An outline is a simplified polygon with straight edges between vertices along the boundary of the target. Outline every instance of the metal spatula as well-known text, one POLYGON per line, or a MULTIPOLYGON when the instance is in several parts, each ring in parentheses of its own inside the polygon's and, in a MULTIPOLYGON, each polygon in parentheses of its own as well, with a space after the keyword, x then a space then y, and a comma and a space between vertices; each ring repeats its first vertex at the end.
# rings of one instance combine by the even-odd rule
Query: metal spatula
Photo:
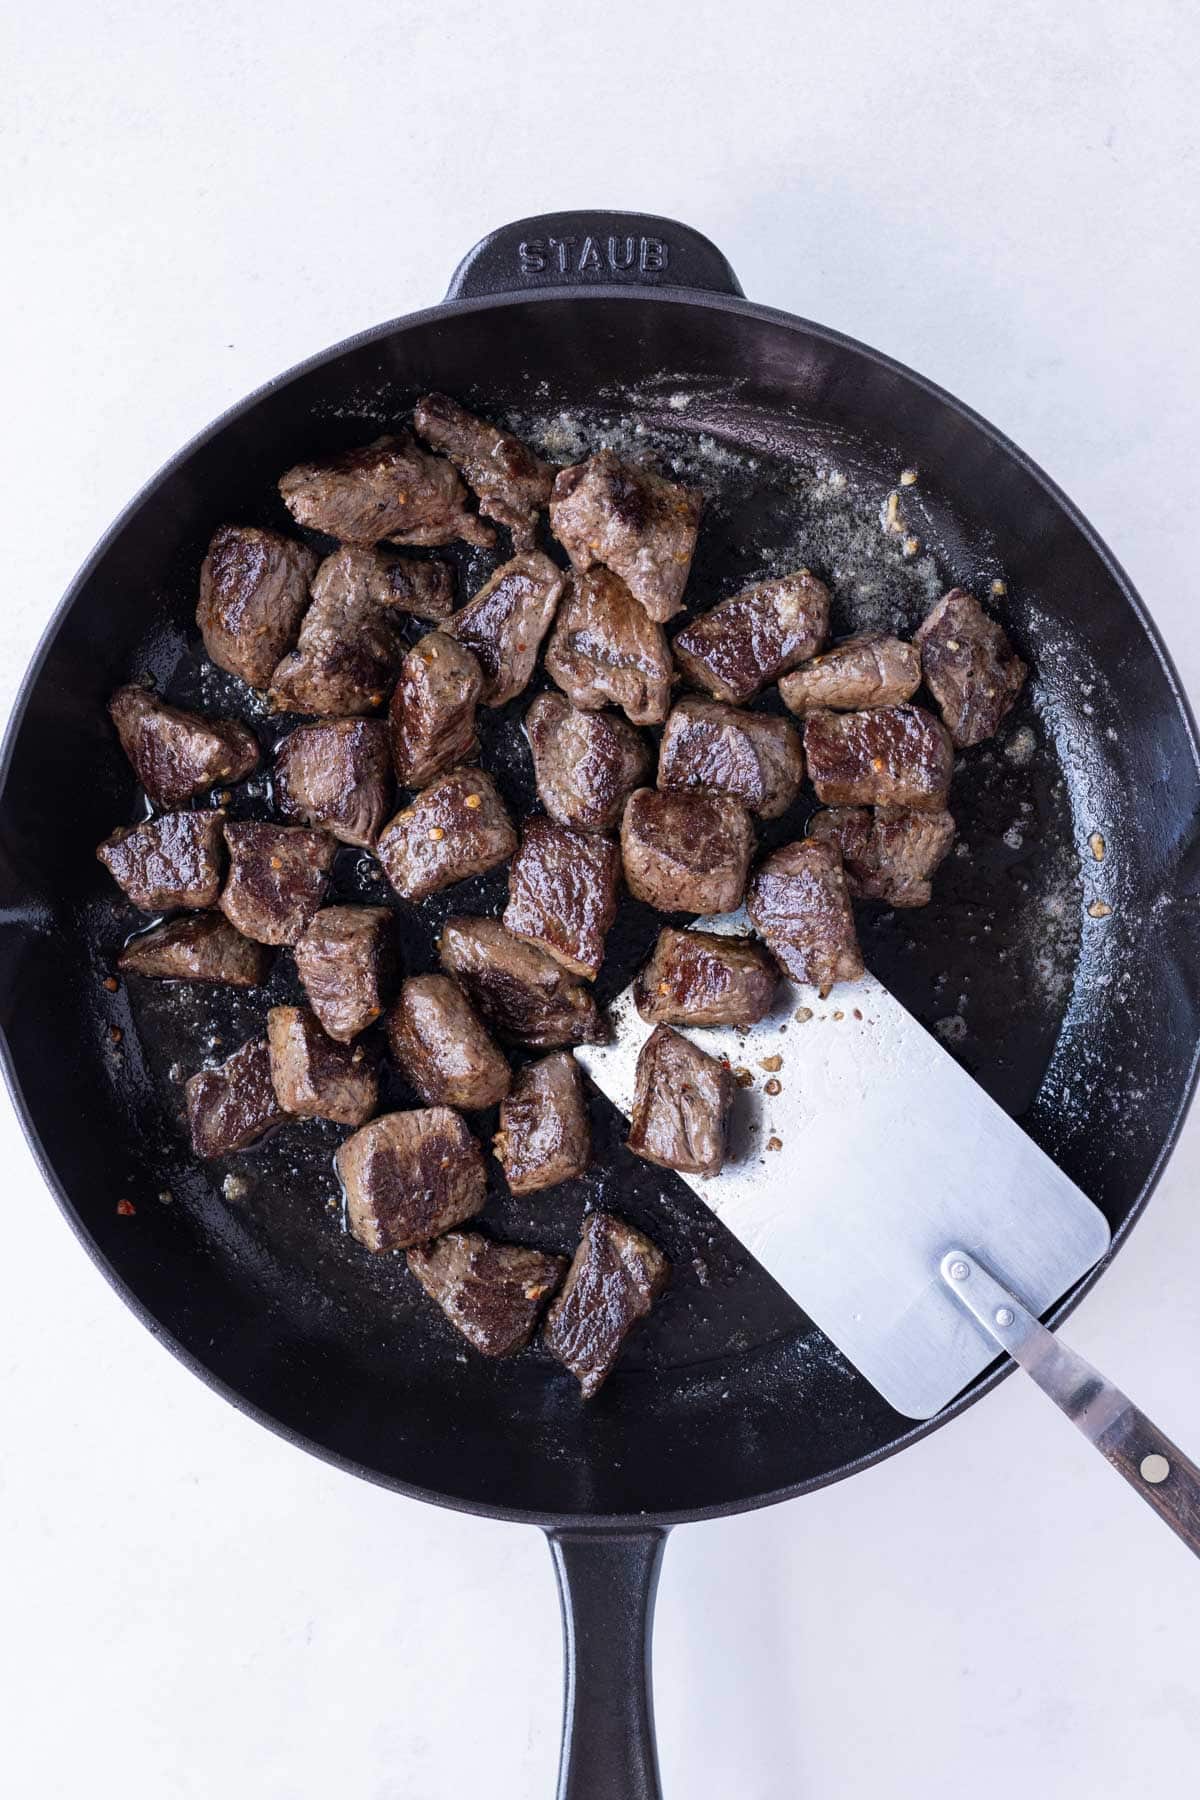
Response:
MULTIPOLYGON (((1038 1318, 1102 1258, 1111 1240, 1104 1216, 877 980, 869 977, 836 987, 826 1001, 784 982, 772 1015, 751 1029, 711 1028, 685 1031, 701 1048, 754 1075, 753 1085, 739 1089, 732 1119, 730 1159, 716 1178, 684 1177, 720 1219, 898 1412, 919 1420, 933 1416, 1004 1351, 1013 1356, 1196 1553, 1200 1555, 1200 1470, 1115 1388, 1038 1323, 1038 1318)), ((614 1038, 608 1045, 582 1047, 575 1052, 596 1085, 628 1116, 637 1060, 651 1027, 639 1017, 629 988, 613 1008, 614 1038)), ((699 921, 705 930, 745 929, 744 917, 699 921)))

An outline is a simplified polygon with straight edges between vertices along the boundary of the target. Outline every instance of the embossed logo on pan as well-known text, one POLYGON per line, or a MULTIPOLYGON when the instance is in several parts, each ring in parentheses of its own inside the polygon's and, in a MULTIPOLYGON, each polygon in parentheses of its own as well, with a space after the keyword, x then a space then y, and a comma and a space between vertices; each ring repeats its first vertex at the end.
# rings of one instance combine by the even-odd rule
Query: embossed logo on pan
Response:
POLYGON ((666 272, 670 262, 670 247, 665 241, 657 237, 613 234, 606 237, 589 234, 583 237, 573 236, 523 240, 517 247, 518 268, 523 277, 555 273, 587 276, 623 275, 635 278, 666 272))

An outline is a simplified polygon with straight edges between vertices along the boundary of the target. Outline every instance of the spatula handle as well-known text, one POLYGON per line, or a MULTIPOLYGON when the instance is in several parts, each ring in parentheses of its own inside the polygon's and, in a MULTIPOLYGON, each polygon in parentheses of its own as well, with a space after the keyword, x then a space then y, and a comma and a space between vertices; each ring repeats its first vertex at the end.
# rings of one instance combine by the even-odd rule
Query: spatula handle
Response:
POLYGON ((949 1289, 1003 1350, 1008 1352, 1190 1549, 1200 1557, 1200 1469, 1119 1390, 1088 1363, 1053 1335, 966 1250, 951 1250, 942 1261, 941 1273, 949 1289))

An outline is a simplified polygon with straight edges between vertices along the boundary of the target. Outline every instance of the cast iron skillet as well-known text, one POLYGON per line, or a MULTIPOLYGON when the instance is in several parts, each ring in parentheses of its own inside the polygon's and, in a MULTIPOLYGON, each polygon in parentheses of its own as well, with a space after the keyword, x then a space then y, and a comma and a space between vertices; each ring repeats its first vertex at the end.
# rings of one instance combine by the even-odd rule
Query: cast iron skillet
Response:
MULTIPOLYGON (((594 1098, 599 1171, 534 1212, 498 1196, 488 1217, 498 1230, 569 1248, 583 1205, 604 1199, 646 1226, 676 1262, 674 1289, 595 1404, 581 1406, 571 1382, 537 1350, 497 1367, 466 1357, 439 1313, 414 1298, 400 1259, 367 1257, 340 1234, 328 1159, 337 1133, 317 1122, 238 1159, 239 1185, 191 1164, 178 1128, 178 1082, 222 1036, 226 1054, 293 985, 283 956, 266 997, 106 991, 101 983, 135 917, 115 901, 92 848, 137 802, 104 712, 111 688, 147 668, 175 699, 229 708, 237 697, 198 662, 193 617, 196 571, 211 531, 224 520, 287 525, 272 484, 292 461, 364 439, 405 416, 418 392, 440 387, 491 414, 618 413, 688 443, 743 456, 730 505, 711 511, 689 594, 704 604, 758 573, 795 523, 797 469, 837 468, 857 493, 881 499, 907 464, 921 473, 904 506, 944 583, 1008 583, 1000 609, 1037 678, 995 747, 966 760, 953 794, 969 853, 948 863, 928 912, 866 922, 867 961, 1107 1212, 1119 1248, 1163 1168, 1192 1090, 1200 1030, 1196 945, 1198 764, 1194 725, 1167 655, 1138 597, 1095 533, 1039 470, 979 417, 897 364, 832 332, 745 301, 725 259, 699 234, 660 218, 590 213, 528 220, 496 232, 465 259, 443 305, 361 335, 276 380, 203 433, 152 481, 100 544, 57 611, 25 681, 5 743, 0 800, 0 1008, 7 1082, 45 1176, 82 1241, 129 1305, 189 1367, 270 1428, 350 1471, 424 1500, 541 1525, 549 1532, 564 1600, 568 1693, 561 1793, 577 1800, 658 1793, 647 1671, 651 1604, 665 1534, 674 1523, 771 1503, 842 1478, 944 1424, 1001 1378, 995 1369, 933 1423, 917 1428, 891 1411, 669 1176, 632 1162, 604 1101, 594 1098)), ((652 925, 630 906, 611 945, 609 991, 630 979, 652 925)), ((527 806, 530 786, 512 718, 498 719, 493 747, 513 804, 527 806)), ((375 895, 370 868, 348 853, 339 862, 339 891, 375 895)), ((808 559, 838 587, 845 542, 814 542, 808 559)), ((428 959, 430 922, 404 912, 410 967, 428 959)), ((890 602, 914 625, 918 596, 895 566, 890 602)), ((451 900, 465 910, 493 906, 499 889, 484 882, 451 900)), ((252 784, 234 808, 261 812, 266 796, 252 784)))

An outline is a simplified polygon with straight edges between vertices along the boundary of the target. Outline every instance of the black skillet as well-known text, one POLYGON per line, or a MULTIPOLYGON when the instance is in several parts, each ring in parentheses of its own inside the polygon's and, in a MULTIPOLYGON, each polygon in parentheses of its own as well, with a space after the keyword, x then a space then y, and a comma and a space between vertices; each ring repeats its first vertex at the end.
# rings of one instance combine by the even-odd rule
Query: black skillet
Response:
MULTIPOLYGON (((698 444, 734 451, 731 499, 710 511, 689 595, 703 605, 764 569, 802 511, 803 469, 836 468, 868 512, 912 464, 905 514, 945 584, 1008 585, 997 604, 1036 677, 993 747, 964 761, 953 794, 969 853, 949 861, 926 913, 863 920, 868 962, 1105 1210, 1119 1248, 1153 1188, 1191 1097, 1200 1027, 1196 956, 1200 782, 1194 725, 1169 659, 1138 597, 1093 530, 1035 466, 984 421, 905 368, 839 335, 744 300, 726 260, 699 234, 656 217, 592 213, 531 219, 496 232, 465 259, 443 305, 361 335, 273 382, 193 441, 137 498, 90 558, 57 612, 24 683, 4 747, 0 820, 0 1016, 9 1089, 46 1177, 83 1243, 129 1305, 188 1366, 267 1426, 345 1469, 414 1496, 547 1529, 564 1598, 568 1694, 561 1795, 645 1797, 658 1793, 647 1671, 651 1600, 669 1527, 794 1496, 851 1474, 952 1419, 1002 1377, 995 1369, 935 1421, 917 1428, 893 1412, 671 1178, 630 1160, 605 1102, 594 1099, 598 1172, 534 1212, 498 1194, 488 1216, 498 1230, 569 1248, 583 1205, 604 1199, 646 1226, 676 1264, 674 1288, 592 1406, 539 1350, 497 1366, 466 1358, 441 1316, 414 1296, 400 1259, 367 1257, 341 1234, 329 1161, 336 1131, 306 1124, 216 1171, 193 1166, 178 1127, 180 1076, 246 1037, 294 980, 282 956, 265 998, 105 989, 116 948, 139 921, 115 901, 92 848, 138 801, 104 715, 110 690, 146 669, 178 700, 236 709, 242 698, 198 662, 193 617, 196 571, 210 533, 222 520, 287 524, 272 485, 284 467, 403 421, 417 393, 436 386, 495 416, 577 412, 593 434, 616 414, 643 424, 681 470, 698 444), (1109 915, 1087 911, 1101 880, 1109 915)), ((624 985, 644 950, 651 922, 629 906, 611 943, 608 991, 624 985)), ((514 719, 498 719, 491 748, 514 806, 530 800, 514 719)), ((844 585, 853 544, 815 530, 807 561, 844 585)), ((898 622, 915 624, 919 596, 898 559, 884 575, 884 598, 898 622)), ((346 853, 337 870, 340 892, 375 894, 370 866, 346 853)), ((404 914, 410 967, 428 959, 430 919, 404 914)), ((467 911, 496 901, 487 881, 451 899, 467 911)), ((236 809, 264 810, 262 785, 239 793, 236 809)))

